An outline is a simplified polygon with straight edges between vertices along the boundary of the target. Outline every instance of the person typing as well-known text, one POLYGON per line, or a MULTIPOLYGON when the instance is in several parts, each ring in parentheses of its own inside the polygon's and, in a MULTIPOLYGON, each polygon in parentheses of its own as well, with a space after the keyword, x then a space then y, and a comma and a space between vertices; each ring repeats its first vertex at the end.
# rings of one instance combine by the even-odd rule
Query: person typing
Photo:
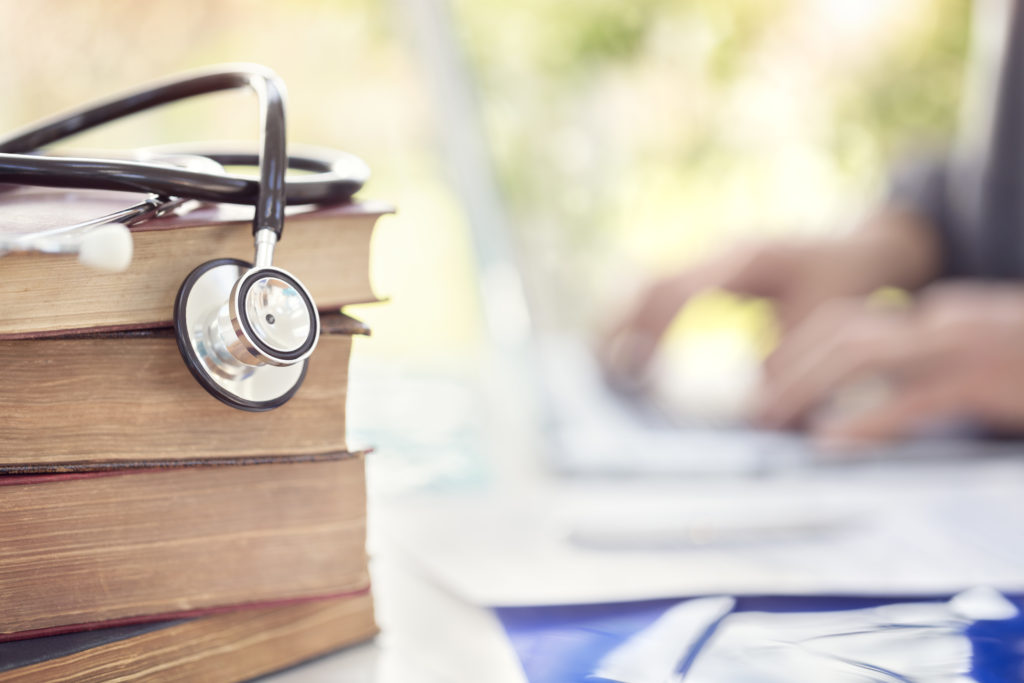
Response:
POLYGON ((978 143, 910 166, 895 174, 887 200, 856 229, 843 237, 735 246, 707 260, 653 282, 611 330, 604 344, 605 361, 612 375, 633 380, 648 371, 661 338, 679 311, 694 295, 713 288, 772 301, 782 330, 780 344, 765 362, 764 381, 751 411, 754 424, 774 428, 801 428, 828 445, 846 445, 906 438, 937 421, 966 420, 998 433, 1024 434, 1024 10, 1019 3, 1007 3, 1006 38, 995 88, 986 98, 988 115, 972 122, 965 135, 978 143), (885 388, 871 404, 852 411, 822 411, 836 395, 867 378, 883 378, 885 388), (890 286, 911 292, 911 305, 899 307, 870 306, 870 294, 890 286))

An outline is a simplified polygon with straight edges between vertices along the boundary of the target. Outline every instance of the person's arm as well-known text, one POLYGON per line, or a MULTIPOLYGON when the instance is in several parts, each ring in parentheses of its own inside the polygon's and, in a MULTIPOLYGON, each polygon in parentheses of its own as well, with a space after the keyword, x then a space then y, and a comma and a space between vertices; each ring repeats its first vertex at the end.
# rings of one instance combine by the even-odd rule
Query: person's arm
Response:
POLYGON ((921 215, 895 203, 879 209, 852 232, 844 236, 734 246, 709 259, 654 281, 610 330, 601 351, 611 377, 627 387, 642 378, 666 329, 690 297, 711 288, 772 300, 784 331, 797 325, 824 302, 836 298, 867 295, 884 286, 917 289, 934 279, 941 270, 941 248, 936 231, 921 215))
POLYGON ((863 272, 861 291, 850 294, 866 294, 883 287, 894 287, 907 290, 917 290, 943 275, 946 251, 942 232, 936 223, 927 215, 908 203, 891 201, 877 210, 840 244, 842 248, 859 254, 859 266, 863 272))
POLYGON ((960 282, 933 285, 924 291, 914 308, 899 310, 871 309, 856 301, 838 301, 819 309, 795 333, 774 360, 776 367, 759 400, 756 420, 765 427, 804 427, 827 443, 852 445, 911 436, 930 423, 962 418, 998 431, 1024 434, 1024 285, 960 282), (871 379, 873 399, 829 410, 829 403, 840 391, 871 379))
MULTIPOLYGON (((937 279, 975 275, 965 243, 975 231, 967 223, 978 218, 964 205, 966 197, 965 188, 954 189, 952 178, 957 173, 945 155, 934 155, 929 157, 908 159, 898 164, 890 175, 885 205, 890 213, 906 216, 907 221, 926 231, 931 250, 928 277, 925 281, 897 284, 893 285, 912 290, 937 279)), ((976 186, 969 191, 978 191, 976 186)))

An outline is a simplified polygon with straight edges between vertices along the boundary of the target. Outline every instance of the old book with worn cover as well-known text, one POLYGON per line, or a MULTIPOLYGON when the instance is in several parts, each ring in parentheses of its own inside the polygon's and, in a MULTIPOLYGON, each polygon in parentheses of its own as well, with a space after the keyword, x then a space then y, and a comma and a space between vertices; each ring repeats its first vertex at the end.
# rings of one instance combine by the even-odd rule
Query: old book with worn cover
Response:
POLYGON ((338 313, 322 316, 322 335, 301 388, 284 407, 257 414, 226 406, 208 394, 191 375, 180 357, 172 330, 111 332, 56 338, 0 340, 0 473, 94 470, 130 464, 134 466, 203 460, 248 461, 292 455, 304 456, 345 451, 345 400, 352 335, 368 331, 360 322, 338 313))
MULTIPOLYGON (((112 275, 87 270, 69 258, 15 252, 0 259, 0 492, 0 645, 0 680, 232 680, 250 678, 368 636, 374 632, 365 549, 366 507, 363 455, 348 452, 345 437, 346 384, 352 337, 367 328, 337 311, 341 305, 375 300, 368 278, 368 249, 374 222, 391 208, 371 202, 302 210, 291 216, 274 264, 297 273, 320 305, 322 334, 300 390, 283 407, 264 413, 243 412, 220 403, 197 384, 181 359, 170 323, 180 282, 198 265, 213 258, 253 256, 248 218, 227 207, 206 207, 189 214, 154 220, 132 229, 136 256, 127 272, 112 275), (163 624, 114 641, 4 667, 3 653, 62 636, 96 629, 133 628, 159 621, 163 624)), ((126 203, 123 193, 75 192, 54 200, 55 189, 0 189, 0 232, 26 232, 94 217, 126 203), (46 219, 33 215, 32 206, 41 207, 46 219)))
POLYGON ((371 596, 366 592, 354 596, 307 601, 294 604, 240 610, 198 618, 138 624, 4 643, 0 643, 0 683, 51 683, 55 681, 74 681, 81 683, 116 681, 212 682, 223 683, 245 680, 285 668, 307 659, 371 638, 376 633, 371 596))
POLYGON ((271 464, 177 467, 70 474, 0 476, 0 641, 92 628, 101 623, 131 623, 219 608, 307 598, 361 594, 369 588, 365 549, 366 505, 363 456, 339 452, 307 461, 285 459, 271 464))
MULTIPOLYGON (((74 258, 28 253, 12 253, 0 259, 0 338, 58 334, 81 329, 134 329, 171 326, 174 298, 183 280, 197 266, 216 257, 252 260, 251 207, 206 206, 185 215, 158 218, 133 227, 134 255, 131 266, 122 273, 103 273, 80 266, 74 258)), ((321 311, 337 310, 340 306, 377 300, 369 283, 369 253, 371 233, 378 218, 393 209, 384 203, 367 201, 323 207, 290 209, 282 239, 275 252, 275 265, 294 273, 306 285, 321 311)), ((7 234, 26 233, 98 217, 143 198, 129 193, 18 187, 0 190, 0 230, 7 234)))

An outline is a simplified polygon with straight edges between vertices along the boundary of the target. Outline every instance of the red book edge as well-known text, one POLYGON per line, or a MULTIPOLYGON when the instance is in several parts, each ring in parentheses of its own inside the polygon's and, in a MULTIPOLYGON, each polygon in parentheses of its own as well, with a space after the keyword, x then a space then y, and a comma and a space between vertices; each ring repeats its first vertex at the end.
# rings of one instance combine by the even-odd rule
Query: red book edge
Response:
POLYGON ((266 456, 140 461, 131 460, 121 461, 80 461, 57 463, 0 463, 0 486, 28 485, 104 476, 161 472, 178 469, 206 467, 228 467, 332 461, 366 456, 374 450, 368 448, 352 451, 339 451, 317 454, 282 456, 266 456))
POLYGON ((371 588, 369 584, 361 588, 340 593, 229 605, 209 607, 150 615, 131 616, 110 620, 81 623, 34 629, 10 633, 0 633, 0 643, 59 635, 70 633, 177 619, 194 618, 244 610, 301 604, 323 600, 362 596, 370 593, 371 588))

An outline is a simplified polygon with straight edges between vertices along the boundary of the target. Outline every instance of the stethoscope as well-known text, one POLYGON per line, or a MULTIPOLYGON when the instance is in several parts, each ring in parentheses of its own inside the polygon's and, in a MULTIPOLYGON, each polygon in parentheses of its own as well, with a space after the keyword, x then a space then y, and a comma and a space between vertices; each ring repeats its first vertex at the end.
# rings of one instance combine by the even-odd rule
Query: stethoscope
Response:
POLYGON ((369 168, 355 156, 328 149, 289 156, 286 147, 283 85, 273 72, 255 65, 228 65, 177 77, 49 119, 0 139, 0 182, 57 187, 147 192, 147 200, 111 215, 82 223, 0 242, 0 254, 16 250, 79 253, 82 260, 108 266, 122 264, 128 225, 169 212, 186 200, 255 205, 253 263, 226 258, 212 260, 195 268, 182 283, 174 304, 174 324, 178 347, 191 373, 208 392, 230 406, 249 411, 265 411, 282 405, 299 389, 320 334, 319 315, 310 293, 294 275, 273 265, 274 249, 282 234, 285 204, 316 204, 349 200, 368 178, 369 168), (253 89, 259 100, 261 128, 259 154, 232 151, 176 149, 175 154, 149 161, 47 156, 35 152, 47 144, 121 117, 192 96, 241 87, 253 89), (259 180, 227 173, 215 165, 259 166, 259 180), (285 179, 286 168, 301 169, 309 173, 285 179), (197 157, 206 161, 198 166, 186 160, 197 157))

